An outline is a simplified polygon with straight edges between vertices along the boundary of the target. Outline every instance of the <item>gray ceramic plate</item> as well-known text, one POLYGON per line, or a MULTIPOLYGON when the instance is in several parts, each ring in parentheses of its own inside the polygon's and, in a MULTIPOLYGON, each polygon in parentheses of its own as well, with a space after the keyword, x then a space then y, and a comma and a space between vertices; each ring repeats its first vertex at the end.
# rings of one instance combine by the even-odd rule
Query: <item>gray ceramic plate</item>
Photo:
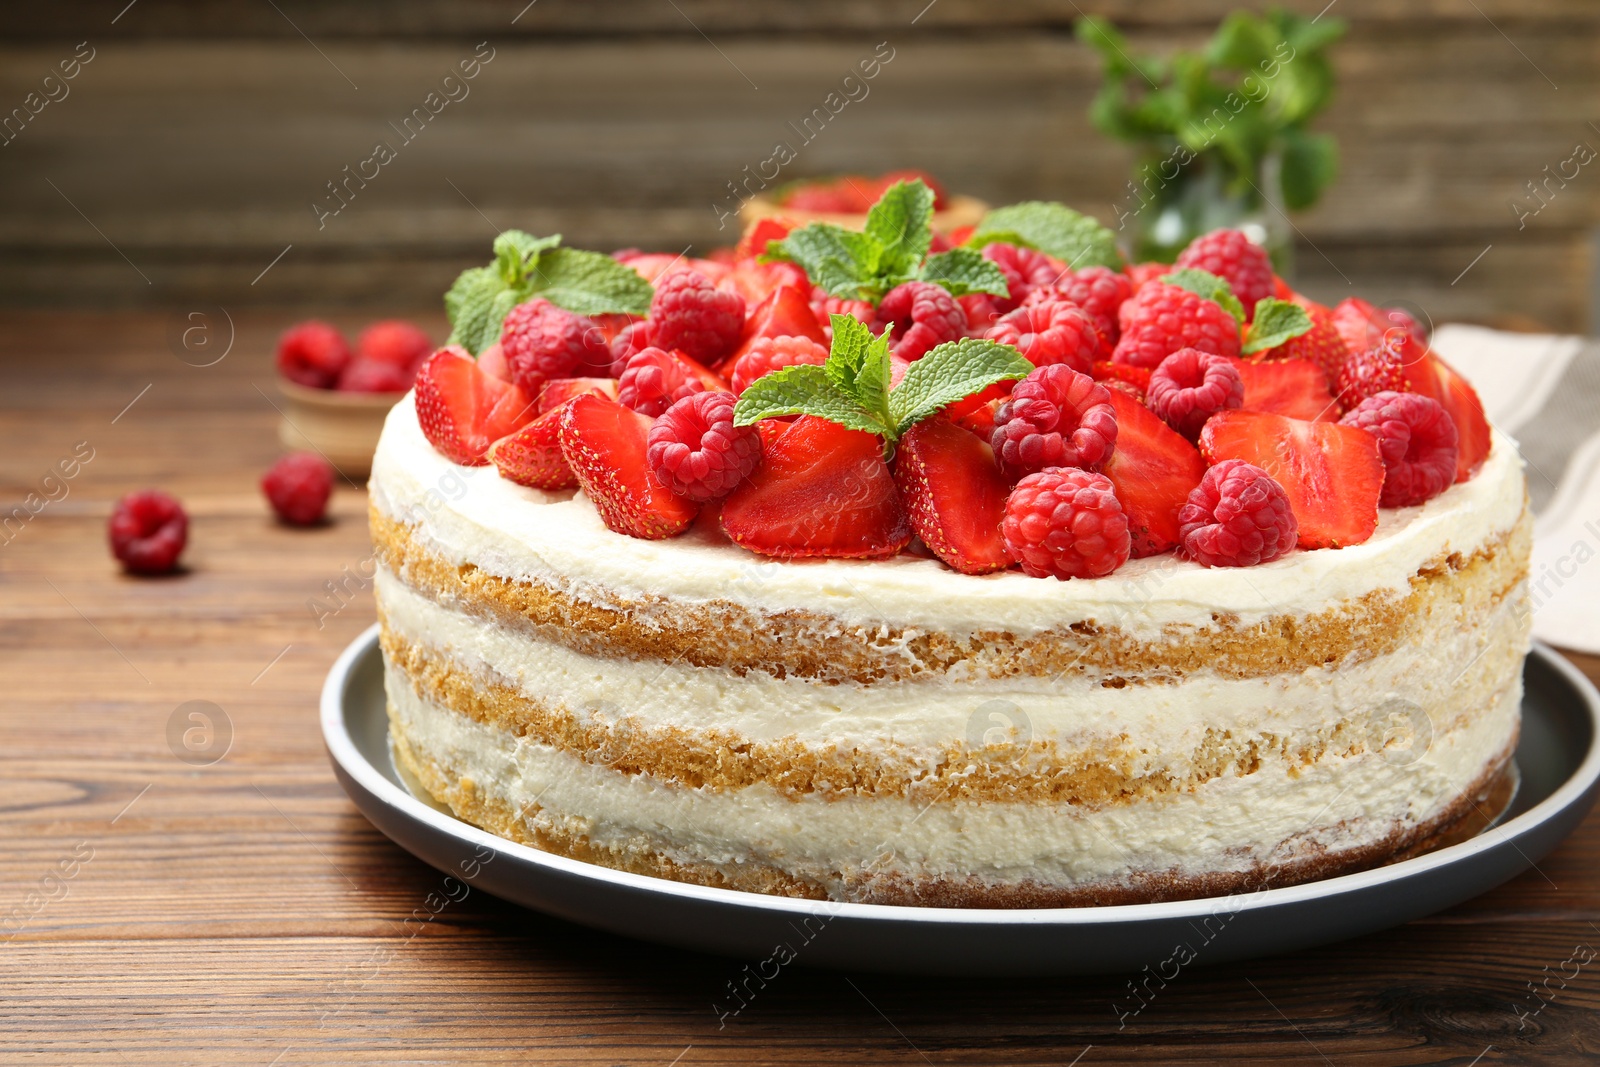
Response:
POLYGON ((390 758, 381 661, 375 625, 346 649, 328 675, 322 695, 321 724, 337 777, 360 809, 388 837, 432 866, 504 899, 591 927, 690 949, 762 961, 774 956, 813 966, 920 974, 1017 975, 1132 971, 1190 961, 1219 962, 1284 952, 1378 931, 1442 909, 1484 892, 1532 866, 1577 826, 1593 804, 1600 775, 1600 695, 1579 672, 1547 647, 1536 647, 1526 663, 1523 734, 1515 757, 1522 781, 1514 801, 1496 825, 1470 840, 1381 868, 1287 888, 1180 902, 1096 908, 1017 910, 940 909, 806 901, 690 885, 611 870, 518 845, 465 823, 409 791, 390 758))

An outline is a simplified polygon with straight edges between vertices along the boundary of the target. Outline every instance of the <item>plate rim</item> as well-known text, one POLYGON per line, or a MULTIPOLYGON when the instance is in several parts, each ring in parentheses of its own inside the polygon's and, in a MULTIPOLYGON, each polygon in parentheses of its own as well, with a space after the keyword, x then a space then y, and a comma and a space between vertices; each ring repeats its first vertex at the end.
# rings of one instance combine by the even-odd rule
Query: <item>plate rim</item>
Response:
POLYGON ((343 649, 325 678, 320 697, 320 721, 328 756, 374 799, 437 832, 509 855, 537 867, 638 892, 677 897, 689 902, 811 916, 821 907, 833 918, 880 922, 984 926, 1085 926, 1203 918, 1217 914, 1219 902, 1229 902, 1228 912, 1251 912, 1298 904, 1324 896, 1344 896, 1425 874, 1501 846, 1507 838, 1520 838, 1563 812, 1600 780, 1600 693, 1585 675, 1544 641, 1533 640, 1528 655, 1562 676, 1581 695, 1591 728, 1589 748, 1573 773, 1545 799, 1517 816, 1459 844, 1372 869, 1279 888, 1155 903, 1030 909, 977 909, 810 900, 705 886, 622 871, 550 853, 503 838, 432 808, 393 782, 361 753, 346 725, 344 696, 356 663, 377 646, 380 624, 373 622, 343 649))

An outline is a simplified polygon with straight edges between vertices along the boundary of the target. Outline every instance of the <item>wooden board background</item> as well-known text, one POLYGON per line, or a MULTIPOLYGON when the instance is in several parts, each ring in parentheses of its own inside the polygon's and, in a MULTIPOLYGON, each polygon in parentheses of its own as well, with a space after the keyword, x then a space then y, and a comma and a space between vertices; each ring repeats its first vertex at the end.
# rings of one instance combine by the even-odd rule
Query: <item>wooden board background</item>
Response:
MULTIPOLYGON (((0 114, 16 105, 83 40, 96 51, 63 100, 49 105, 0 152, 0 302, 16 306, 178 306, 188 302, 430 305, 459 268, 481 259, 495 228, 516 225, 594 247, 703 248, 725 239, 714 207, 744 166, 758 163, 880 41, 896 51, 863 100, 846 107, 785 171, 786 176, 919 165, 994 203, 1029 197, 1060 198, 1112 219, 1130 157, 1087 125, 1084 109, 1098 77, 1096 61, 1070 35, 1081 9, 1115 16, 1144 48, 1198 41, 1232 3, 925 0, 734 3, 729 0, 560 0, 228 3, 217 0, 99 0, 10 10, 0 48, 0 114), (320 231, 310 204, 484 40, 496 51, 464 99, 449 106, 320 231)), ((1600 149, 1600 6, 1580 0, 1335 0, 1328 12, 1352 23, 1336 54, 1341 93, 1320 125, 1341 139, 1344 175, 1318 208, 1297 218, 1301 284, 1327 300, 1352 292, 1418 306, 1431 317, 1580 331, 1589 327, 1593 225, 1600 214, 1600 176, 1587 166, 1521 231, 1509 203, 1582 142, 1600 149)))

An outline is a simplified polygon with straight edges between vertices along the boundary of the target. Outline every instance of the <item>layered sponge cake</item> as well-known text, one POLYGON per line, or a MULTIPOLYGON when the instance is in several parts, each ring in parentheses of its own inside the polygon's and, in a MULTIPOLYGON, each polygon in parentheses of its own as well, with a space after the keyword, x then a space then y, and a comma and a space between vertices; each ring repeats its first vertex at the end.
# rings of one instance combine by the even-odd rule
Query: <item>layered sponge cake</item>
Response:
MULTIPOLYGON (((1048 907, 1171 899, 1283 884, 1370 866, 1414 850, 1482 810, 1518 740, 1530 523, 1515 444, 1460 415, 1460 381, 1389 338, 1398 389, 1346 389, 1317 369, 1330 412, 1291 412, 1215 360, 1257 364, 1241 351, 1146 368, 1100 326, 1085 330, 1084 368, 1042 329, 1009 343, 993 335, 1025 303, 1008 277, 973 310, 962 337, 901 357, 893 320, 876 323, 868 285, 860 314, 821 306, 824 362, 783 364, 744 320, 720 354, 638 344, 640 328, 671 337, 664 276, 635 268, 656 286, 650 305, 609 321, 556 310, 610 335, 620 377, 551 374, 565 333, 541 324, 532 356, 510 317, 489 352, 441 352, 389 418, 373 464, 370 518, 395 759, 456 815, 511 840, 609 867, 705 885, 837 901, 971 907, 1048 907), (815 367, 882 426, 835 404, 826 418, 807 407, 807 377, 782 367, 815 367), (1121 467, 1085 434, 1110 420, 1121 467), (1053 442, 1036 416, 1048 400, 1066 420, 1053 442), (1209 412, 1206 374, 1228 386, 1209 412), (856 389, 879 361, 886 386, 856 389)), ((1237 328, 1239 349, 1274 312, 1264 300, 1237 328)), ((1279 343, 1258 355, 1259 364, 1315 363, 1279 343)), ((693 266, 715 289, 714 262, 693 266)))

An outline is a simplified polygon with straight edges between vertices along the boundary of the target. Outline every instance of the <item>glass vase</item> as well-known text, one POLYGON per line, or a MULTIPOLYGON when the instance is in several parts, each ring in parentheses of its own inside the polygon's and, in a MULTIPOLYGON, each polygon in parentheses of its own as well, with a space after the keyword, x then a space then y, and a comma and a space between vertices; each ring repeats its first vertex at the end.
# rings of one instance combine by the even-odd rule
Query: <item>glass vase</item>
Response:
MULTIPOLYGON (((1134 207, 1130 255, 1134 262, 1171 262, 1196 237, 1219 228, 1237 228, 1267 250, 1278 275, 1291 280, 1293 252, 1292 232, 1283 203, 1280 160, 1276 152, 1263 157, 1253 174, 1240 177, 1214 153, 1202 152, 1167 180, 1160 164, 1145 164, 1129 185, 1134 207)), ((1176 158, 1176 146, 1163 162, 1176 158)))

